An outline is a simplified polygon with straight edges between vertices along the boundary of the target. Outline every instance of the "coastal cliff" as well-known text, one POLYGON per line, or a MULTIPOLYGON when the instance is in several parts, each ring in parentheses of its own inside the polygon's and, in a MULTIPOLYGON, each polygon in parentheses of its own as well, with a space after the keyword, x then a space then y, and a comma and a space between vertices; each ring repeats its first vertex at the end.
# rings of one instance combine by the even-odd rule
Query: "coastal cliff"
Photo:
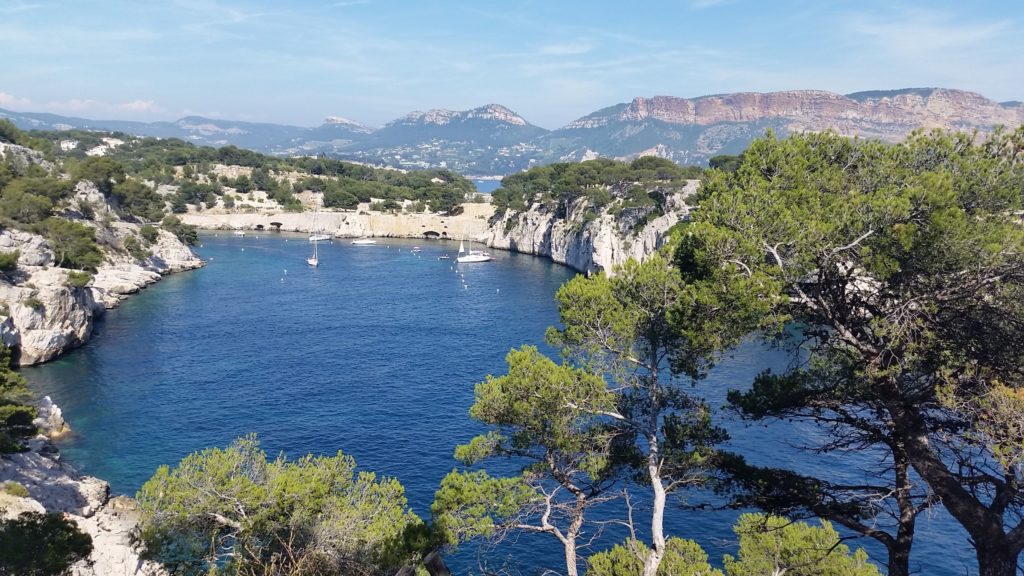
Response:
MULTIPOLYGON (((91 336, 94 320, 125 297, 160 279, 165 274, 201 267, 204 263, 180 239, 170 232, 151 226, 147 234, 142 233, 143 225, 122 215, 115 201, 101 192, 93 181, 81 180, 70 189, 69 195, 54 211, 53 219, 82 230, 90 230, 100 258, 93 273, 60 266, 67 257, 63 245, 59 250, 52 239, 35 232, 7 226, 0 230, 0 253, 17 258, 9 268, 0 273, 0 341, 15 350, 16 363, 25 366, 47 361, 85 343, 91 336)), ((1 144, 0 159, 26 166, 33 165, 52 171, 53 165, 32 149, 10 144, 1 144)), ((27 229, 37 230, 40 226, 25 225, 27 229)))
POLYGON ((25 512, 58 513, 75 522, 80 530, 92 538, 92 552, 89 558, 71 567, 72 576, 162 576, 167 573, 157 564, 142 559, 132 543, 132 534, 138 522, 136 501, 123 496, 111 496, 109 484, 103 480, 79 474, 74 468, 62 461, 59 453, 48 437, 62 434, 68 431, 57 407, 45 397, 36 422, 42 434, 25 442, 28 451, 5 455, 0 460, 0 518, 12 519, 25 512), (21 490, 11 490, 10 486, 18 486, 21 490))
POLYGON ((667 196, 663 214, 640 224, 650 213, 650 209, 624 210, 617 215, 604 210, 592 218, 588 213, 589 206, 586 198, 580 198, 570 203, 564 218, 542 204, 536 204, 524 211, 506 211, 493 219, 482 241, 492 247, 548 257, 581 272, 590 273, 603 270, 611 274, 615 267, 624 263, 631 258, 641 261, 664 245, 668 238, 668 230, 688 216, 690 209, 684 200, 696 191, 699 182, 692 179, 682 191, 667 196))
MULTIPOLYGON (((0 279, 0 301, 6 304, 0 311, 0 336, 4 344, 17 350, 17 363, 22 366, 44 362, 83 344, 90 338, 94 320, 129 295, 157 281, 165 274, 199 267, 204 264, 190 249, 168 232, 160 231, 149 258, 137 260, 125 255, 111 254, 98 268, 87 286, 77 287, 72 284, 72 271, 54 266, 54 252, 41 236, 17 230, 0 231, 0 251, 20 251, 17 272, 0 279)), ((133 224, 119 223, 107 231, 120 236, 130 234, 138 227, 133 224)))
MULTIPOLYGON (((690 209, 683 200, 696 191, 699 182, 691 179, 683 191, 668 197, 663 214, 638 225, 650 212, 644 209, 626 210, 616 214, 604 209, 596 218, 590 219, 588 202, 582 198, 572 203, 563 215, 539 203, 527 210, 497 212, 490 203, 465 203, 461 213, 453 216, 424 213, 419 214, 370 212, 365 204, 355 211, 339 212, 320 212, 315 227, 336 238, 372 237, 381 238, 436 238, 479 242, 493 248, 546 257, 581 272, 609 271, 631 258, 642 260, 664 245, 669 229, 687 216, 690 209)), ((184 222, 208 230, 235 230, 266 233, 275 228, 282 231, 308 233, 314 228, 313 213, 289 213, 270 210, 259 213, 233 213, 222 210, 208 210, 181 215, 184 222)))

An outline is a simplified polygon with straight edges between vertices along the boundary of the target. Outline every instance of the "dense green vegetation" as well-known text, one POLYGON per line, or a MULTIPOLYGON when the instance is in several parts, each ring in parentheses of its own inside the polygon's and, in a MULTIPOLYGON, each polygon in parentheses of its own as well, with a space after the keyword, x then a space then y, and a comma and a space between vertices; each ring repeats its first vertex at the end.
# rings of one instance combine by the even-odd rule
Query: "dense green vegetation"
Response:
POLYGON ((160 220, 154 209, 163 209, 163 203, 150 186, 141 186, 142 182, 176 186, 177 190, 169 199, 175 212, 184 212, 187 205, 209 208, 229 189, 240 195, 260 190, 287 210, 300 211, 304 208, 294 194, 308 191, 323 193, 325 207, 354 210, 358 203, 372 200, 421 202, 433 212, 448 212, 476 190, 470 181, 448 170, 426 170, 407 172, 379 169, 357 164, 324 158, 279 158, 229 146, 220 148, 202 147, 177 139, 140 138, 119 134, 111 135, 125 142, 107 151, 100 159, 86 155, 86 151, 104 144, 103 139, 109 135, 75 130, 64 132, 38 132, 36 138, 59 150, 60 141, 77 141, 77 145, 69 151, 56 153, 56 158, 64 158, 72 165, 81 162, 83 173, 94 170, 96 162, 106 165, 116 164, 129 179, 126 184, 136 183, 117 190, 118 178, 102 178, 98 180, 115 182, 113 192, 119 195, 124 208, 134 214, 152 221, 160 220), (249 169, 232 176, 217 173, 216 165, 243 167, 249 169))
MULTIPOLYGON (((877 567, 870 563, 862 548, 851 553, 838 534, 826 520, 818 527, 778 517, 761 514, 743 514, 733 528, 738 538, 738 559, 726 554, 724 560, 725 576, 768 576, 773 575, 806 576, 880 576, 877 567)), ((695 542, 674 537, 667 540, 664 558, 657 572, 657 576, 722 576, 723 572, 709 566, 707 553, 695 542)), ((641 542, 630 540, 611 549, 595 554, 588 559, 588 576, 634 576, 643 572, 642 558, 649 556, 650 550, 641 542)))
POLYGON ((791 470, 748 466, 740 459, 728 465, 735 479, 737 501, 788 514, 819 514, 882 543, 888 551, 888 574, 907 575, 916 519, 939 501, 971 536, 982 576, 1013 576, 1024 541, 1022 478, 1024 391, 1024 231, 1019 216, 1024 188, 1024 128, 976 141, 970 134, 916 134, 902 144, 890 146, 827 134, 758 139, 745 153, 736 172, 711 171, 702 188, 696 219, 687 227, 676 260, 689 281, 698 282, 724 268, 739 278, 765 276, 772 280, 772 312, 807 326, 805 347, 811 358, 783 374, 764 374, 748 389, 733 392, 728 399, 740 414, 751 419, 808 420, 832 435, 820 449, 869 448, 887 456, 873 485, 851 489, 839 478, 802 476, 791 470), (875 521, 882 516, 893 519, 881 526, 875 521))
POLYGON ((77 562, 88 558, 93 549, 91 537, 80 530, 74 521, 56 513, 25 512, 16 518, 0 520, 0 571, 0 575, 21 576, 63 576, 71 573, 71 566, 77 562))
POLYGON ((142 513, 140 536, 147 556, 164 564, 172 574, 277 574, 312 575, 317 574, 390 575, 402 565, 418 561, 426 531, 421 521, 407 508, 403 488, 396 480, 356 471, 354 460, 340 453, 333 457, 305 457, 290 462, 282 456, 269 461, 254 436, 238 440, 226 449, 209 449, 186 457, 175 468, 161 467, 137 494, 142 513))
POLYGON ((607 159, 600 159, 577 163, 562 163, 536 167, 522 173, 508 176, 502 180, 502 186, 492 194, 492 203, 499 212, 525 210, 537 203, 564 216, 575 202, 585 199, 585 210, 591 215, 607 208, 616 214, 631 209, 641 212, 643 218, 653 218, 662 214, 666 197, 684 188, 687 179, 698 179, 704 170, 696 166, 681 167, 668 160, 651 156, 645 156, 628 163, 607 159))
POLYGON ((25 449, 21 439, 35 435, 37 430, 33 422, 36 416, 36 409, 29 404, 31 399, 26 380, 17 372, 12 367, 11 349, 4 345, 0 345, 0 454, 21 451, 25 449))

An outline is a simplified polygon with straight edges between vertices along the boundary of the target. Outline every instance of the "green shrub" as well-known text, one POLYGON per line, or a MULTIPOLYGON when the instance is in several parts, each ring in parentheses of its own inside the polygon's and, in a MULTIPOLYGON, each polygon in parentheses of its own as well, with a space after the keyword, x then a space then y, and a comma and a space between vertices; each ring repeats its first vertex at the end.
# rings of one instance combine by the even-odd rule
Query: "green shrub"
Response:
POLYGON ((8 403, 4 404, 0 404, 0 428, 8 430, 20 435, 30 435, 35 433, 36 429, 33 422, 37 415, 35 407, 23 404, 8 403))
POLYGON ((16 250, 12 252, 0 252, 0 271, 7 272, 13 271, 17 269, 17 265, 20 255, 20 251, 16 250))
POLYGON ((171 215, 167 215, 163 220, 161 224, 164 229, 173 234, 181 241, 187 245, 193 246, 198 244, 198 240, 197 227, 183 223, 178 217, 171 215))
POLYGON ((97 243, 94 229, 83 224, 57 218, 48 218, 42 225, 42 232, 47 239, 57 258, 57 266, 67 268, 95 271, 97 267, 104 259, 97 243))
POLYGON ((309 456, 292 461, 279 458, 268 460, 254 436, 237 440, 226 449, 209 449, 186 456, 176 467, 161 466, 137 493, 141 516, 138 533, 147 557, 160 561, 174 574, 220 573, 220 567, 233 574, 392 574, 400 567, 423 556, 411 535, 425 530, 424 524, 408 509, 403 487, 397 480, 357 471, 354 460, 340 453, 332 457, 309 456), (320 567, 313 573, 301 569, 312 565, 320 567))
POLYGON ((75 288, 84 288, 92 280, 94 276, 92 273, 85 271, 69 271, 67 277, 67 286, 75 288))
POLYGON ((72 565, 89 557, 93 549, 91 537, 80 530, 75 522, 58 513, 48 513, 26 512, 15 519, 0 521, 0 550, 5 551, 0 557, 0 574, 15 574, 25 576, 47 576, 68 574, 72 565))
POLYGON ((52 211, 53 203, 49 198, 24 191, 15 189, 13 184, 5 188, 3 195, 0 199, 0 217, 6 220, 24 224, 35 224, 47 218, 52 211))
POLYGON ((34 296, 31 296, 22 300, 22 304, 35 310, 40 311, 44 309, 44 303, 38 298, 34 296))
POLYGON ((128 236, 123 242, 124 249, 136 260, 145 260, 151 256, 151 252, 145 248, 139 240, 134 236, 128 236))
POLYGON ((26 381, 22 375, 12 369, 11 350, 5 346, 0 345, 0 454, 25 451, 26 447, 20 443, 19 438, 36 434, 36 428, 32 423, 37 414, 35 408, 26 404, 31 398, 26 381))
POLYGON ((29 496, 29 493, 27 489, 24 485, 14 481, 8 481, 0 485, 0 491, 16 497, 24 498, 29 496))
POLYGON ((146 224, 141 226, 139 232, 143 239, 150 244, 151 244, 157 241, 159 234, 158 230, 154 225, 146 224))
MULTIPOLYGON (((709 566, 707 553, 694 541, 671 537, 667 539, 665 553, 657 571, 657 576, 722 576, 722 572, 709 566)), ((643 570, 643 561, 640 559, 650 553, 650 549, 642 542, 631 540, 624 544, 617 544, 612 549, 597 553, 588 558, 587 576, 631 576, 640 574, 643 570)))

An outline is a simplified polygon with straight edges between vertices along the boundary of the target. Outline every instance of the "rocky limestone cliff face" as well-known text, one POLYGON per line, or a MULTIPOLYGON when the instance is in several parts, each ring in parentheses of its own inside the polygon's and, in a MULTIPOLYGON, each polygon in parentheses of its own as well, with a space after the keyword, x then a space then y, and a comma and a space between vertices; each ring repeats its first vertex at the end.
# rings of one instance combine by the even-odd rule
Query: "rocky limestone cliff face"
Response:
MULTIPOLYGON (((496 219, 491 204, 468 203, 463 205, 464 212, 457 216, 442 216, 435 214, 388 214, 361 210, 354 212, 320 212, 318 229, 337 238, 369 237, 386 238, 424 238, 427 232, 434 232, 442 238, 480 242, 490 247, 548 257, 581 272, 610 271, 630 258, 641 260, 664 245, 666 231, 688 215, 689 209, 683 200, 697 189, 698 181, 692 180, 683 192, 669 199, 664 214, 648 223, 637 234, 632 233, 636 222, 647 214, 626 212, 618 217, 605 213, 589 223, 585 222, 586 204, 578 202, 569 208, 567 217, 562 218, 538 205, 524 212, 508 213, 496 219)), ((272 233, 270 223, 278 222, 282 231, 309 233, 313 226, 313 213, 219 213, 204 211, 182 215, 183 221, 207 230, 241 230, 258 234, 272 233)))
POLYGON ((937 128, 967 130, 975 128, 987 130, 996 125, 1014 127, 1024 122, 1024 106, 1005 106, 972 92, 944 89, 905 90, 855 98, 825 91, 809 90, 766 93, 737 93, 688 99, 668 96, 638 97, 628 104, 593 114, 570 123, 565 129, 597 128, 615 123, 633 123, 655 120, 677 125, 711 126, 716 124, 756 122, 771 119, 783 119, 789 131, 821 131, 832 128, 842 134, 881 138, 892 141, 902 139, 914 128, 937 128))
MULTIPOLYGON (((5 230, 0 233, 0 251, 20 251, 18 270, 0 276, 0 336, 4 344, 17 350, 18 363, 23 366, 47 361, 85 343, 91 337, 94 320, 126 297, 159 280, 164 274, 201 267, 203 263, 192 251, 171 234, 161 230, 158 238, 151 248, 152 255, 145 260, 136 260, 125 254, 109 253, 88 285, 80 288, 69 286, 70 270, 54 267, 54 254, 43 237, 15 230, 5 230)), ((116 240, 134 233, 138 226, 118 221, 105 231, 116 240)))
POLYGON ((73 576, 156 576, 167 574, 159 565, 140 558, 139 553, 131 544, 131 534, 138 522, 138 511, 134 500, 120 496, 111 498, 109 484, 99 479, 81 475, 69 465, 61 461, 58 451, 43 435, 27 442, 30 451, 6 455, 0 461, 0 484, 14 481, 27 489, 29 497, 19 497, 0 491, 0 517, 13 518, 24 512, 40 512, 63 513, 92 537, 93 551, 88 563, 79 563, 72 567, 73 576))
MULTIPOLYGON (((446 216, 430 213, 406 214, 393 214, 370 211, 365 203, 357 211, 320 212, 316 226, 320 231, 338 238, 372 237, 383 238, 423 238, 431 231, 439 238, 460 239, 477 239, 484 238, 494 211, 490 205, 485 203, 466 203, 462 214, 455 216, 446 216)), ((314 226, 312 212, 294 213, 270 211, 263 213, 226 213, 222 211, 207 210, 202 212, 192 212, 181 215, 182 221, 206 230, 231 230, 258 231, 261 225, 264 231, 271 231, 271 222, 279 222, 281 231, 309 233, 314 226)))
POLYGON ((528 122, 516 113, 504 106, 497 104, 489 104, 475 109, 464 111, 455 111, 444 109, 433 109, 425 112, 419 111, 414 111, 391 123, 391 125, 405 123, 422 123, 444 125, 454 122, 472 119, 492 120, 519 126, 527 126, 528 122))
MULTIPOLYGON (((57 259, 46 239, 38 235, 15 229, 0 229, 0 252, 20 252, 16 270, 0 273, 0 341, 15 349, 18 363, 23 366, 44 362, 85 343, 92 334, 94 320, 125 297, 160 279, 164 274, 201 267, 203 263, 191 250, 170 233, 160 230, 154 243, 147 248, 151 255, 140 261, 120 250, 128 238, 140 238, 140 225, 122 220, 94 184, 84 181, 77 184, 63 216, 94 228, 105 257, 91 281, 84 288, 70 285, 70 270, 56 267, 57 259), (83 215, 86 204, 95 219, 86 219, 83 215)), ((0 153, 40 163, 33 150, 5 144, 0 153)))
POLYGON ((670 228, 688 216, 690 209, 684 200, 696 191, 699 182, 693 179, 683 191, 667 199, 664 214, 652 220, 636 232, 636 223, 647 214, 644 210, 625 211, 617 217, 605 212, 588 222, 586 218, 587 207, 585 199, 579 199, 568 207, 566 218, 559 218, 552 210, 536 205, 524 212, 509 212, 493 220, 486 236, 480 240, 492 247, 548 257, 581 272, 592 273, 603 270, 610 274, 614 273, 615 268, 631 258, 641 261, 664 245, 668 241, 667 233, 670 228))

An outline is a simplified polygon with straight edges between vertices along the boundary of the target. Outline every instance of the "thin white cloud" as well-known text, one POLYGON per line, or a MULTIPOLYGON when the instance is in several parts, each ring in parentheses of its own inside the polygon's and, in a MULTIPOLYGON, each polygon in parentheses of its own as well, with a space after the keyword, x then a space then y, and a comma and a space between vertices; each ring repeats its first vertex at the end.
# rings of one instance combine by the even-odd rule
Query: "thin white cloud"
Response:
POLYGON ((200 19, 182 25, 181 30, 206 38, 208 40, 217 40, 233 36, 228 32, 229 28, 245 24, 268 15, 264 12, 253 12, 212 0, 176 0, 173 5, 193 14, 200 19))
POLYGON ((136 113, 155 113, 162 112, 164 109, 151 100, 142 100, 140 99, 122 103, 115 106, 118 110, 136 113))
POLYGON ((72 99, 61 101, 51 101, 45 104, 45 109, 77 113, 96 110, 100 107, 100 103, 92 99, 82 99, 72 98, 72 99))
POLYGON ((33 103, 27 98, 20 97, 4 92, 0 92, 0 107, 17 108, 29 107, 33 103))
POLYGON ((577 42, 575 43, 570 43, 547 45, 540 48, 539 52, 544 55, 576 55, 588 53, 594 48, 592 44, 585 42, 577 42))
MULTIPOLYGON (((29 105, 42 111, 64 114, 81 114, 91 116, 102 114, 118 118, 126 117, 141 118, 153 118, 165 111, 165 108, 159 105, 154 101, 140 99, 116 103, 88 98, 73 98, 65 100, 51 100, 39 105, 32 104, 27 98, 16 99, 24 103, 22 107, 29 105)), ((0 105, 3 105, 5 95, 0 92, 0 105)))
POLYGON ((1011 22, 1007 20, 999 20, 977 23, 958 21, 943 12, 919 9, 905 10, 897 15, 856 14, 847 16, 844 22, 845 30, 862 41, 866 41, 896 54, 913 57, 926 57, 930 61, 942 61, 942 53, 974 48, 987 48, 1010 30, 1011 22))
POLYGON ((353 6, 371 4, 370 0, 351 0, 347 1, 342 1, 333 3, 331 7, 348 7, 353 6))

